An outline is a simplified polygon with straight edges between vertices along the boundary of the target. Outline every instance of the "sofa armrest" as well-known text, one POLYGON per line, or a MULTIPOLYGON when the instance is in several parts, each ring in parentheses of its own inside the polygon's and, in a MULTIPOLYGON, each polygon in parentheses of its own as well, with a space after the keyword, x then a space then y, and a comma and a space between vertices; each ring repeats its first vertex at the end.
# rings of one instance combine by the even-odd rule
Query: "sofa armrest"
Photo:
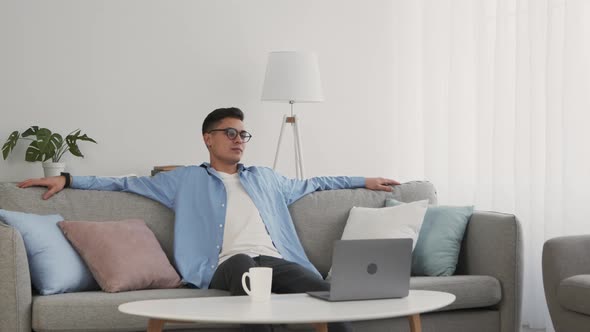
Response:
POLYGON ((590 274, 590 235, 580 235, 578 236, 566 236, 553 238, 546 241, 543 247, 542 262, 543 282, 546 300, 554 326, 558 330, 566 331, 569 325, 568 317, 577 315, 560 306, 558 298, 558 291, 560 284, 564 279, 577 275, 586 274, 590 274))
POLYGON ((523 266, 522 257, 522 233, 518 219, 514 215, 491 212, 475 211, 468 224, 462 246, 460 258, 456 274, 475 275, 485 275, 494 277, 499 280, 502 290, 502 300, 496 305, 500 313, 501 327, 500 331, 505 332, 519 331, 520 327, 521 315, 523 266))
POLYGON ((31 332, 31 326, 32 291, 27 257, 26 252, 22 238, 19 232, 15 229, 0 222, 0 309, 0 331, 16 331, 31 332))

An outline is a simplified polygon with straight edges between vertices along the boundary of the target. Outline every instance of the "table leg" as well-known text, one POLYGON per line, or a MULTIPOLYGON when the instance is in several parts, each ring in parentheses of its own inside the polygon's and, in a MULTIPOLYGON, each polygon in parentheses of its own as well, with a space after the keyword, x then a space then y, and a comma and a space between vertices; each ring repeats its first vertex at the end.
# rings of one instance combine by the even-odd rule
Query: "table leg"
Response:
POLYGON ((161 332, 166 321, 165 320, 155 319, 150 319, 148 323, 148 325, 147 332, 161 332))
POLYGON ((421 332, 421 322, 419 313, 414 315, 408 316, 409 323, 411 332, 421 332))
POLYGON ((327 323, 314 323, 316 324, 312 324, 316 331, 317 332, 328 332, 328 330, 327 323))

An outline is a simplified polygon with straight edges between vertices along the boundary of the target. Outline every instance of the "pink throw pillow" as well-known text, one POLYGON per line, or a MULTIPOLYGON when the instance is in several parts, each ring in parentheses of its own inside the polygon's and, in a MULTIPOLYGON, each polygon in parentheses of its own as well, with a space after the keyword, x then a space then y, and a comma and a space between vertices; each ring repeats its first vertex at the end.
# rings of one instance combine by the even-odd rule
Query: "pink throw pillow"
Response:
POLYGON ((147 226, 143 220, 132 219, 130 220, 97 222, 87 221, 62 221, 57 223, 67 238, 83 259, 96 280, 103 290, 107 292, 116 292, 143 289, 176 288, 182 284, 179 276, 168 260, 154 234, 147 226))

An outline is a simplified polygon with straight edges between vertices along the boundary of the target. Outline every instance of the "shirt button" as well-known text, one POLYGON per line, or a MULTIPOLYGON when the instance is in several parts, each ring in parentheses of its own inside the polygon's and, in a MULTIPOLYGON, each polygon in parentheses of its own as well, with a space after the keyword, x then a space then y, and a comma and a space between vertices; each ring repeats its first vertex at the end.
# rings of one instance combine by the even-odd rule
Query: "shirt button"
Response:
POLYGON ((214 269, 214 265, 211 265, 211 268, 214 269))
POLYGON ((221 204, 222 207, 226 206, 224 205, 226 204, 221 204))
POLYGON ((215 247, 218 249, 220 249, 220 246, 218 245, 215 247))
POLYGON ((222 228, 224 226, 221 224, 219 224, 219 227, 222 228))

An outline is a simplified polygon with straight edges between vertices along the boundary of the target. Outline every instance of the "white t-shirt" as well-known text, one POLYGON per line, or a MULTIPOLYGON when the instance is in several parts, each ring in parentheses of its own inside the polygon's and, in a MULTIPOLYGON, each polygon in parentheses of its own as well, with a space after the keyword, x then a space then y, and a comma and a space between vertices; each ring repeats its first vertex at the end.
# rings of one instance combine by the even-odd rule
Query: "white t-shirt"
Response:
POLYGON ((219 256, 219 265, 235 254, 244 254, 254 257, 261 255, 271 256, 281 258, 282 257, 274 246, 263 222, 259 212, 252 200, 244 188, 240 181, 238 173, 230 174, 218 172, 223 181, 227 193, 226 216, 222 247, 219 256))

